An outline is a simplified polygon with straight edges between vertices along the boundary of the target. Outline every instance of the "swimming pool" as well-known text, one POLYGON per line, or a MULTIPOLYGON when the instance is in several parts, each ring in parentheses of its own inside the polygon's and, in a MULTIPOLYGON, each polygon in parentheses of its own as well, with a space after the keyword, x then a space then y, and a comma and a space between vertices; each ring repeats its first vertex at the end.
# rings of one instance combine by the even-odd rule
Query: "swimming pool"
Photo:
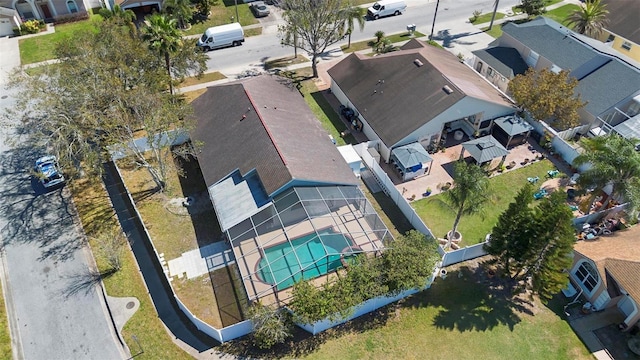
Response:
POLYGON ((340 258, 343 249, 353 246, 351 239, 341 233, 334 232, 330 227, 320 231, 311 233, 284 243, 264 249, 264 254, 257 266, 257 274, 261 281, 270 284, 277 285, 278 291, 292 286, 300 279, 311 279, 331 272, 342 266, 340 258), (305 270, 300 272, 301 268, 305 270))

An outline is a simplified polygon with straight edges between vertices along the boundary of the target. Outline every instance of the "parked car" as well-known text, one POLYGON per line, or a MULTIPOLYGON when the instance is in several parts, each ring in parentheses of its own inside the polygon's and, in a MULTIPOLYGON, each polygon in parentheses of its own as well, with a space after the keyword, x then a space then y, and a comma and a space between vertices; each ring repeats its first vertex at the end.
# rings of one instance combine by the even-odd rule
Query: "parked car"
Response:
POLYGON ((44 156, 36 160, 34 169, 36 176, 44 187, 48 188, 64 183, 65 179, 61 172, 60 172, 56 156, 49 155, 48 156, 44 156))
POLYGON ((250 8, 252 12, 256 18, 269 16, 270 12, 266 5, 263 1, 257 1, 252 3, 251 2, 250 8))

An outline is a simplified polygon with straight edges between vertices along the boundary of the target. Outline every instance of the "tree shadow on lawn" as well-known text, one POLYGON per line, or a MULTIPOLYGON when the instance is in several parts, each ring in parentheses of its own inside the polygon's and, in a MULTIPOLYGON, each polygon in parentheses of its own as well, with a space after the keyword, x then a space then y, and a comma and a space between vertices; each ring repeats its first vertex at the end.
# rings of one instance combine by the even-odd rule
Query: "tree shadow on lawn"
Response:
MULTIPOLYGON (((344 132, 348 129, 341 117, 341 115, 334 109, 326 98, 322 91, 317 91, 310 94, 322 110, 338 133, 344 132)), ((356 139, 351 135, 347 135, 343 137, 344 141, 348 144, 357 144, 356 139)))
POLYGON ((445 280, 439 279, 434 282, 431 288, 416 295, 407 301, 407 306, 422 307, 429 306, 441 309, 434 318, 433 325, 439 329, 456 330, 460 332, 471 331, 486 331, 500 325, 507 325, 511 331, 521 320, 520 314, 534 315, 532 311, 533 302, 525 299, 521 296, 513 296, 509 286, 506 286, 506 281, 501 279, 496 276, 489 278, 486 273, 486 268, 482 265, 474 269, 465 265, 449 273, 445 280))
POLYGON ((399 303, 394 303, 362 316, 349 322, 327 330, 314 336, 298 327, 294 327, 293 337, 288 339, 284 344, 279 344, 268 350, 259 349, 253 345, 251 335, 246 336, 230 342, 222 344, 219 349, 223 352, 244 358, 257 358, 268 359, 291 358, 300 358, 314 353, 321 345, 330 340, 335 339, 351 334, 363 333, 383 327, 396 316, 396 311, 400 307, 399 303))

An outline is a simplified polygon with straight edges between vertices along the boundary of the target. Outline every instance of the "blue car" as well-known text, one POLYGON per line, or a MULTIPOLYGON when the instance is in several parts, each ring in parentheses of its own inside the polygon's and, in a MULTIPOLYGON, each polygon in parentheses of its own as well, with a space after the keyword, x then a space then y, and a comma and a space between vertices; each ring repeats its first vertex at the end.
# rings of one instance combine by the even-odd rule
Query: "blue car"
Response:
POLYGON ((56 156, 48 155, 50 156, 44 156, 36 160, 34 169, 36 176, 44 187, 48 188, 64 183, 65 179, 61 172, 60 172, 56 156))

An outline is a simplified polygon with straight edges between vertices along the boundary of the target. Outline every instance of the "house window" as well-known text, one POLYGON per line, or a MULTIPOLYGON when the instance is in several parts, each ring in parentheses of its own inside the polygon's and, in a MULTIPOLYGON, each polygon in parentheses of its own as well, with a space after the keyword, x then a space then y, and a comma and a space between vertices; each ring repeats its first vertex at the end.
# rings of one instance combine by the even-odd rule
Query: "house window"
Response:
POLYGON ((610 34, 607 39, 606 41, 607 43, 609 42, 613 42, 615 39, 615 35, 611 34, 610 34))
POLYGON ((477 61, 479 62, 476 65, 476 71, 480 73, 481 73, 482 67, 483 67, 483 63, 481 61, 477 61))
POLYGON ((540 55, 533 51, 530 51, 530 52, 526 60, 526 63, 531 67, 535 67, 537 63, 540 55))
POLYGON ((574 274, 575 276, 586 290, 590 293, 592 293, 599 281, 599 276, 597 270, 593 267, 591 263, 584 261, 586 262, 582 262, 574 274))
POLYGON ((78 11, 78 9, 76 4, 74 0, 68 0, 66 3, 69 13, 77 13, 78 11))
POLYGON ((631 50, 632 44, 629 42, 625 41, 623 42, 621 47, 626 50, 631 50))
POLYGON ((487 74, 489 77, 493 77, 494 75, 494 70, 490 67, 489 66, 487 70, 487 74))

